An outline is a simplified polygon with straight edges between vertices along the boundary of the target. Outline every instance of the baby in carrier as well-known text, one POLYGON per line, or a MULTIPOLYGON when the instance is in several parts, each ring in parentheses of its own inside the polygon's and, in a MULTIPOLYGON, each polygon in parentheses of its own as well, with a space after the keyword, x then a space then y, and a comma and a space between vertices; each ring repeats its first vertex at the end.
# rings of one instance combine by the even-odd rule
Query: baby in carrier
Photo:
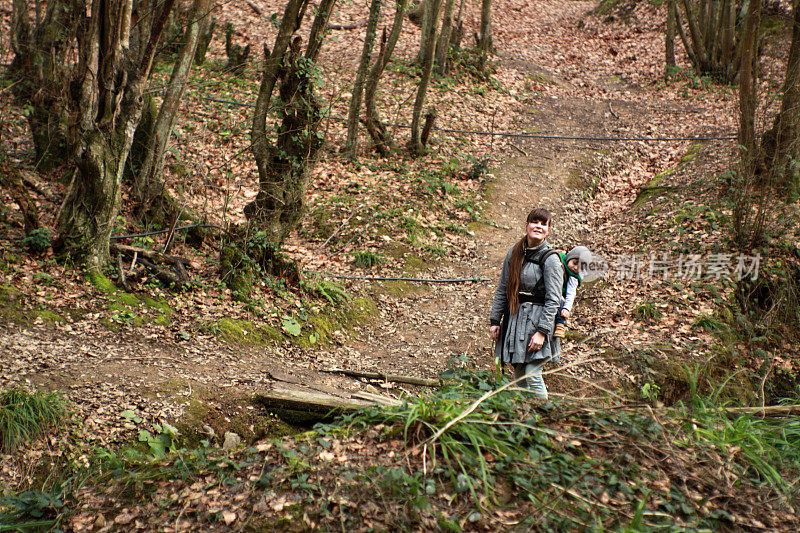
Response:
POLYGON ((581 283, 581 278, 585 273, 585 268, 591 259, 591 253, 585 246, 578 246, 573 248, 566 254, 559 254, 564 265, 565 276, 562 291, 563 296, 560 307, 556 315, 554 337, 560 338, 564 337, 567 329, 566 324, 571 312, 578 288, 581 283))

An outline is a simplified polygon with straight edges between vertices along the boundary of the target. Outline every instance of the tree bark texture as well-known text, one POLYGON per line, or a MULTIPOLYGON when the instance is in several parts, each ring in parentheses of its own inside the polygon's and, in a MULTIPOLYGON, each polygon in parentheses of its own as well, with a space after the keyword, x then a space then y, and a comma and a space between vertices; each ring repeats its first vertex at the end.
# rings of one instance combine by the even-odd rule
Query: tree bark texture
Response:
POLYGON ((783 188, 791 189, 792 196, 796 196, 800 187, 800 1, 794 0, 792 39, 787 62, 786 74, 782 90, 781 108, 770 129, 765 133, 761 143, 762 166, 766 167, 766 172, 773 176, 775 184, 783 188))
POLYGON ((8 159, 0 146, 0 186, 5 187, 12 199, 17 203, 23 218, 24 231, 27 236, 32 231, 39 228, 39 212, 36 204, 30 197, 24 185, 19 169, 12 163, 8 159))
POLYGON ((675 0, 667 0, 667 20, 665 40, 665 60, 667 67, 676 67, 675 57, 674 43, 676 19, 675 16, 675 0))
POLYGON ((29 5, 27 0, 14 0, 12 10, 12 45, 15 55, 9 71, 18 81, 12 87, 13 94, 21 102, 32 107, 28 120, 36 153, 36 164, 38 168, 46 170, 62 164, 68 156, 67 127, 69 120, 66 89, 71 79, 70 72, 64 66, 75 51, 78 24, 85 12, 85 5, 81 11, 82 2, 64 0, 48 2, 45 14, 38 13, 42 6, 37 1, 37 18, 32 25, 29 16, 29 5))
POLYGON ((198 66, 202 65, 205 61, 206 54, 216 28, 217 20, 211 16, 211 12, 209 11, 207 16, 201 21, 200 33, 198 37, 198 42, 194 58, 194 63, 198 66))
POLYGON ((421 127, 422 110, 433 67, 438 21, 442 0, 428 0, 423 21, 424 44, 421 50, 423 56, 422 75, 418 88, 413 109, 412 119, 410 148, 413 154, 422 155, 425 151, 421 139, 421 127))
POLYGON ((352 91, 348 115, 348 127, 345 150, 351 158, 356 156, 358 145, 358 134, 359 114, 361 107, 364 85, 370 62, 383 0, 372 0, 366 30, 363 48, 352 91))
POLYGON ((746 17, 745 30, 742 39, 742 66, 739 79, 740 121, 738 137, 739 145, 749 168, 754 160, 756 147, 755 136, 755 122, 757 79, 756 63, 757 59, 757 36, 760 23, 760 3, 752 2, 746 17))
POLYGON ((179 104, 185 90, 187 77, 194 59, 202 24, 209 17, 212 1, 208 0, 195 0, 191 9, 181 51, 175 64, 156 119, 149 133, 146 137, 147 143, 141 156, 141 167, 133 169, 133 191, 141 213, 160 223, 171 221, 180 215, 178 206, 167 190, 163 178, 163 168, 166 150, 172 131, 179 104))
POLYGON ((492 0, 482 0, 481 9, 480 32, 478 47, 480 54, 480 70, 484 71, 488 58, 488 54, 494 51, 492 35, 491 14, 491 6, 492 0))
POLYGON ((390 60, 402 29, 407 0, 398 0, 391 30, 387 38, 385 27, 378 57, 371 70, 367 79, 365 89, 366 127, 380 155, 385 156, 391 151, 392 142, 377 110, 376 95, 379 80, 390 60))
POLYGON ((280 244, 297 224, 305 211, 305 193, 308 165, 314 160, 324 138, 318 130, 323 114, 314 94, 313 71, 327 24, 335 4, 335 0, 323 0, 317 10, 305 56, 301 56, 301 42, 299 37, 292 39, 293 33, 299 28, 307 2, 292 0, 287 6, 272 53, 265 52, 264 72, 254 115, 252 134, 252 148, 259 174, 259 191, 254 201, 245 207, 245 213, 252 222, 265 232, 271 243, 280 244), (272 146, 266 136, 266 116, 269 109, 270 95, 280 79, 277 140, 272 146))
MULTIPOLYGON (((149 37, 141 41, 141 47, 131 48, 131 36, 133 0, 94 0, 91 5, 91 17, 83 4, 77 7, 78 25, 81 32, 77 40, 77 64, 59 65, 60 77, 71 75, 72 91, 63 97, 70 116, 68 140, 72 162, 76 165, 77 173, 66 199, 58 222, 60 247, 63 252, 92 269, 100 269, 109 262, 109 240, 115 218, 119 210, 123 172, 142 109, 142 95, 167 18, 176 0, 166 0, 150 11, 153 18, 149 25, 149 37)), ((68 9, 66 2, 53 1, 47 8, 68 9)))
POLYGON ((741 43, 742 57, 742 66, 739 77, 740 120, 738 138, 740 154, 740 172, 738 189, 736 193, 738 197, 733 210, 733 227, 737 242, 744 250, 748 250, 762 238, 765 213, 764 204, 767 194, 755 194, 753 187, 755 180, 757 153, 755 130, 756 92, 758 86, 756 65, 757 59, 758 30, 760 25, 760 4, 752 1, 748 10, 741 43))
POLYGON ((228 60, 226 66, 226 70, 236 75, 242 75, 246 66, 247 59, 249 55, 251 48, 250 44, 243 48, 240 45, 233 43, 234 28, 232 23, 227 23, 225 27, 225 49, 228 60))
POLYGON ((441 31, 437 43, 435 57, 436 55, 436 64, 438 72, 442 75, 446 74, 449 68, 449 53, 451 46, 451 40, 453 33, 453 15, 455 4, 455 0, 446 0, 441 31))

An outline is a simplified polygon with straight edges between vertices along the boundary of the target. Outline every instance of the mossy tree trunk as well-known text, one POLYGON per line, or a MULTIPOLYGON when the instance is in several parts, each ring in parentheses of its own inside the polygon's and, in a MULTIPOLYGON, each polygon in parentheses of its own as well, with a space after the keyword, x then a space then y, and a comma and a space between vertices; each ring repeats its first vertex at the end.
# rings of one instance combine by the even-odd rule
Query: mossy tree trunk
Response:
POLYGON ((154 121, 141 120, 137 133, 137 141, 142 140, 141 152, 136 154, 136 165, 132 157, 132 188, 140 215, 160 224, 168 223, 181 215, 183 210, 167 190, 163 177, 163 169, 166 150, 170 138, 180 102, 186 86, 186 80, 194 59, 202 24, 209 17, 212 1, 208 0, 194 0, 182 42, 182 48, 175 64, 158 113, 154 121))
MULTIPOLYGON (((147 26, 147 34, 132 40, 134 0, 93 0, 89 6, 79 0, 53 0, 47 3, 47 12, 40 23, 27 34, 27 45, 19 48, 15 62, 23 76, 31 75, 56 113, 67 113, 69 127, 66 138, 70 162, 76 166, 76 172, 58 222, 59 237, 57 242, 60 250, 92 269, 100 269, 108 262, 110 233, 119 208, 123 171, 142 108, 142 96, 167 19, 176 0, 165 0, 139 12, 141 26, 137 25, 137 33, 147 26)), ((23 0, 17 0, 20 7, 28 8, 23 0)), ((43 102, 33 99, 34 108, 43 102)), ((32 83, 29 77, 22 83, 32 83)))
POLYGON ((13 0, 11 45, 15 55, 9 70, 10 74, 16 79, 11 88, 15 96, 21 103, 33 107, 27 117, 36 154, 36 166, 42 170, 47 170, 64 163, 68 156, 67 127, 69 120, 66 89, 69 85, 70 73, 64 66, 74 49, 78 23, 83 15, 75 2, 59 1, 48 2, 44 14, 39 13, 41 6, 37 1, 37 19, 31 23, 29 15, 29 4, 27 0, 13 0))
POLYGON ((425 152, 421 137, 422 110, 424 103, 433 68, 438 20, 442 0, 429 0, 425 5, 425 13, 423 17, 423 45, 421 50, 422 60, 422 75, 418 88, 413 109, 411 129, 411 138, 409 147, 412 153, 420 155, 425 152))
POLYGON ((774 184, 788 192, 790 199, 796 199, 800 190, 800 1, 794 0, 792 38, 787 63, 785 78, 782 90, 781 108, 774 120, 772 127, 764 135, 761 142, 761 166, 765 169, 764 174, 769 175, 774 184))
POLYGON ((351 158, 356 156, 358 145, 358 125, 365 79, 368 71, 374 43, 383 0, 372 0, 369 13, 362 52, 353 87, 350 101, 348 117, 348 128, 345 149, 351 158))
POLYGON ((314 94, 313 77, 315 62, 321 48, 325 30, 336 0, 322 0, 317 10, 305 54, 301 56, 301 42, 299 37, 291 38, 299 28, 308 2, 304 0, 290 0, 285 10, 272 53, 266 49, 262 80, 256 104, 251 135, 253 152, 259 175, 259 191, 254 201, 245 207, 245 213, 250 221, 265 231, 270 242, 280 244, 297 224, 305 211, 305 192, 308 167, 322 145, 322 135, 319 128, 322 117, 321 109, 314 94), (266 119, 272 92, 280 79, 277 137, 275 144, 270 144, 266 134, 266 119))
POLYGON ((366 127, 379 153, 384 156, 389 153, 392 143, 378 113, 375 98, 379 80, 390 60, 402 29, 407 0, 397 0, 396 10, 391 30, 388 37, 384 28, 381 44, 380 51, 367 79, 365 89, 366 127))

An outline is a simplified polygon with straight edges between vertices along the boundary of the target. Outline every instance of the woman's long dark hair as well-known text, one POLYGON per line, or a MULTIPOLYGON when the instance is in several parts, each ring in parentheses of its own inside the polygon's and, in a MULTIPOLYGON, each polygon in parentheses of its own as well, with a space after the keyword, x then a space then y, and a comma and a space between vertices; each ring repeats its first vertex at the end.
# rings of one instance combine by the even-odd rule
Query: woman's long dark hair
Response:
MULTIPOLYGON (((510 314, 516 313, 519 303, 519 291, 520 275, 523 263, 524 253, 526 247, 527 231, 513 248, 509 264, 509 272, 507 282, 507 296, 510 314)), ((544 223, 550 228, 553 215, 545 208, 534 208, 529 213, 526 220, 526 226, 532 222, 537 221, 544 223)))

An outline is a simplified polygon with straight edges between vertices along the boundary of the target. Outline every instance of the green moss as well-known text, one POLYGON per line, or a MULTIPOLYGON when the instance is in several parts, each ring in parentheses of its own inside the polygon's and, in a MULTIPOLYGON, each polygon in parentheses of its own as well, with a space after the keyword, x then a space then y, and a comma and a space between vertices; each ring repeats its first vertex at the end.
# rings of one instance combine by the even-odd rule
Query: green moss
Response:
POLYGON ((34 316, 41 318, 45 322, 49 324, 63 323, 67 321, 63 316, 50 309, 40 309, 33 312, 34 316))
POLYGON ((670 193, 676 187, 663 185, 662 184, 666 177, 676 172, 676 169, 669 169, 659 173, 655 176, 644 186, 640 190, 631 207, 634 208, 638 208, 652 198, 661 195, 670 193))
POLYGON ((372 298, 358 297, 352 300, 346 311, 346 321, 348 325, 353 325, 351 324, 366 322, 379 316, 378 306, 372 298))
POLYGON ((226 318, 222 318, 215 321, 201 323, 199 327, 201 331, 209 332, 228 342, 249 345, 257 345, 262 346, 271 344, 284 339, 283 334, 268 325, 256 326, 252 322, 245 320, 237 320, 226 318))
POLYGON ((551 85, 555 85, 556 83, 552 77, 545 74, 537 72, 530 75, 528 77, 529 80, 537 83, 551 85))
POLYGON ((85 277, 86 281, 96 288, 100 292, 104 294, 114 294, 119 291, 112 281, 101 273, 95 270, 90 270, 86 272, 85 277))
POLYGON ((386 281, 377 285, 378 289, 378 293, 397 297, 401 297, 414 294, 425 294, 428 290, 427 286, 419 283, 413 283, 406 281, 386 281))
POLYGON ((114 299, 115 299, 126 305, 131 307, 135 307, 139 306, 141 302, 136 296, 130 293, 123 292, 119 292, 114 295, 114 299))
POLYGON ((142 302, 146 307, 155 311, 156 311, 156 316, 152 319, 155 324, 167 326, 171 322, 171 318, 174 313, 174 311, 165 300, 157 300, 147 297, 145 297, 142 302))
POLYGON ((100 318, 99 321, 102 326, 111 331, 117 331, 121 329, 121 325, 107 318, 100 318))
POLYGON ((16 270, 16 266, 20 264, 23 260, 21 256, 10 252, 6 250, 2 252, 2 255, 0 255, 0 270, 6 273, 12 273, 16 270))
POLYGON ((428 268, 428 264, 421 257, 414 255, 410 254, 406 254, 404 257, 405 266, 404 264, 404 273, 409 276, 412 276, 428 268))

